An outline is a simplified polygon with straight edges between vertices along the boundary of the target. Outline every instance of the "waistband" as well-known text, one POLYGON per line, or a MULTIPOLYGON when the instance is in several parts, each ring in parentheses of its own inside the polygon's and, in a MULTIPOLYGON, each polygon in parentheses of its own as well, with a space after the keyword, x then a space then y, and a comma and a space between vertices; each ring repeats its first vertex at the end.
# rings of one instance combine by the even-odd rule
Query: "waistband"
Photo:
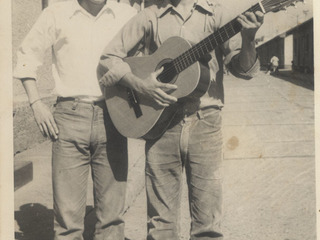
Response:
POLYGON ((192 120, 195 119, 202 119, 206 116, 212 114, 212 112, 217 111, 221 112, 222 107, 218 106, 207 106, 205 107, 204 107, 194 111, 189 111, 189 109, 181 108, 178 111, 176 116, 181 119, 187 120, 188 119, 192 120))
POLYGON ((84 96, 68 97, 59 97, 61 96, 57 97, 57 102, 61 102, 70 101, 81 103, 93 104, 94 105, 104 102, 104 100, 103 98, 99 99, 91 99, 90 97, 84 96))
POLYGON ((92 105, 96 106, 105 107, 105 103, 104 99, 93 100, 88 97, 76 96, 78 97, 57 97, 57 103, 62 102, 72 102, 72 109, 75 111, 79 103, 89 104, 92 105))

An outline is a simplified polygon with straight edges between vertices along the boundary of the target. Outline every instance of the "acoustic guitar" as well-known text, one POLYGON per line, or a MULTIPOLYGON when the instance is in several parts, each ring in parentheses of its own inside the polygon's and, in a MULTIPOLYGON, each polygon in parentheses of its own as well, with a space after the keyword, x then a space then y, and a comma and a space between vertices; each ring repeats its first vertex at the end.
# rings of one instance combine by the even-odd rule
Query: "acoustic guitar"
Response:
MULTIPOLYGON (((162 67, 164 68, 162 72, 158 77, 158 81, 175 84, 179 87, 168 94, 178 98, 178 103, 165 108, 160 106, 154 101, 126 87, 119 85, 105 88, 105 92, 106 104, 111 118, 118 131, 123 135, 130 138, 136 138, 153 139, 159 137, 168 127, 179 107, 179 104, 186 99, 195 98, 200 98, 208 89, 210 82, 208 66, 199 62, 199 60, 229 39, 241 31, 242 25, 234 17, 234 19, 192 47, 188 41, 180 37, 172 37, 165 41, 152 55, 139 57, 128 57, 123 60, 129 64, 133 74, 142 79, 146 78, 153 72, 162 67)), ((282 10, 289 6, 294 5, 298 1, 292 0, 261 0, 246 11, 253 12, 260 11, 264 13, 282 10)))

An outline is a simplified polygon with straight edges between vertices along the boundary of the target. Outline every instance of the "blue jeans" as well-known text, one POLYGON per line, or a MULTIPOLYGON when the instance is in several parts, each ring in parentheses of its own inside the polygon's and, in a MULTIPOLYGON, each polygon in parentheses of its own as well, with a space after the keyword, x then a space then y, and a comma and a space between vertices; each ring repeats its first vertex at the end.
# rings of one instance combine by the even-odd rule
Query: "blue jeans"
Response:
POLYGON ((180 233, 180 208, 182 179, 183 169, 185 168, 188 189, 190 213, 191 217, 191 226, 190 239, 195 240, 224 239, 220 230, 220 226, 222 207, 222 178, 221 174, 222 156, 222 145, 221 122, 220 110, 211 108, 206 110, 200 110, 189 116, 185 117, 183 112, 177 115, 171 126, 159 139, 146 141, 146 184, 148 212, 148 240, 178 240, 180 233))
POLYGON ((54 212, 54 220, 55 240, 82 240, 83 236, 85 211, 86 211, 87 183, 89 171, 91 169, 94 187, 94 205, 97 218, 97 222, 95 227, 94 240, 124 240, 124 222, 122 218, 124 207, 128 165, 127 148, 127 140, 118 133, 112 124, 103 101, 96 104, 78 102, 71 100, 69 101, 58 101, 55 109, 54 116, 59 132, 59 139, 53 142, 52 157, 54 212))

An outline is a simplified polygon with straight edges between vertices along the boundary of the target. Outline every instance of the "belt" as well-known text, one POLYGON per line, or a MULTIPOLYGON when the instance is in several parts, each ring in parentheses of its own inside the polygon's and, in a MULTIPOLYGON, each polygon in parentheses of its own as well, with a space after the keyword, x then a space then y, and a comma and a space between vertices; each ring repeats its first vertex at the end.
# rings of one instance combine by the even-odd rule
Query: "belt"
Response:
POLYGON ((206 114, 206 113, 211 111, 214 110, 220 110, 223 108, 220 106, 205 106, 207 107, 203 107, 199 109, 193 111, 189 111, 189 109, 183 109, 182 107, 181 112, 185 117, 186 117, 199 114, 199 113, 206 114))
POLYGON ((96 105, 97 104, 104 102, 104 99, 92 100, 89 98, 84 96, 74 97, 59 97, 61 96, 57 97, 57 102, 73 101, 79 103, 84 103, 96 105))
POLYGON ((206 106, 194 111, 188 111, 188 108, 187 110, 182 107, 183 108, 180 108, 176 114, 175 119, 177 119, 178 122, 182 120, 183 119, 184 121, 188 121, 196 119, 202 119, 204 118, 213 111, 221 111, 222 107, 218 106, 206 106))

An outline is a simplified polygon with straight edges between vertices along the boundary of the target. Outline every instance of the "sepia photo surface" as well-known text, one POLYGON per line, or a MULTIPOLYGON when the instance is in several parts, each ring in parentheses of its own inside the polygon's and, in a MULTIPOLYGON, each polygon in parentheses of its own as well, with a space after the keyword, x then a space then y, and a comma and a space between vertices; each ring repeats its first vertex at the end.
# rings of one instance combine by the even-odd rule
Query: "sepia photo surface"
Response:
MULTIPOLYGON (((270 12, 265 15, 263 24, 256 34, 255 45, 261 65, 259 73, 249 81, 240 79, 234 76, 225 68, 224 73, 224 106, 222 110, 223 153, 223 214, 221 228, 225 240, 316 240, 319 214, 316 183, 319 166, 316 161, 317 143, 317 106, 316 81, 318 60, 315 21, 318 17, 315 10, 318 4, 310 0, 305 2, 299 1, 293 6, 274 12, 270 12)), ((11 69, 8 74, 2 74, 3 69, 8 67, 14 69, 16 65, 18 48, 45 7, 59 1, 74 1, 70 0, 15 0, 8 3, 10 12, 6 12, 11 20, 10 28, 4 27, 5 34, 11 31, 11 50, 2 56, 13 58, 9 60, 1 58, 1 79, 6 90, 2 96, 7 107, 1 110, 1 121, 6 120, 6 127, 1 127, 1 139, 1 226, 0 238, 20 240, 54 240, 54 220, 52 188, 52 141, 42 135, 37 125, 26 93, 20 80, 12 77, 11 69)), ((128 138, 128 175, 123 216, 125 223, 125 240, 140 240, 147 238, 147 202, 145 190, 145 140, 128 138)), ((37 71, 37 85, 41 100, 54 112, 57 98, 52 71, 52 49, 48 49, 43 59, 43 64, 37 71)), ((86 209, 83 236, 85 240, 93 239, 94 230, 97 219, 95 214, 92 175, 88 174, 86 209)), ((184 176, 181 199, 180 216, 180 240, 190 239, 190 216, 187 184, 184 176)), ((230 0, 220 1, 228 12, 228 22, 260 1, 250 0, 235 1, 230 0)), ((138 12, 154 2, 122 0, 123 3, 133 6, 138 12)), ((231 39, 231 44, 241 41, 240 32, 231 39)), ((265 0, 264 2, 283 2, 278 0, 265 0)))

